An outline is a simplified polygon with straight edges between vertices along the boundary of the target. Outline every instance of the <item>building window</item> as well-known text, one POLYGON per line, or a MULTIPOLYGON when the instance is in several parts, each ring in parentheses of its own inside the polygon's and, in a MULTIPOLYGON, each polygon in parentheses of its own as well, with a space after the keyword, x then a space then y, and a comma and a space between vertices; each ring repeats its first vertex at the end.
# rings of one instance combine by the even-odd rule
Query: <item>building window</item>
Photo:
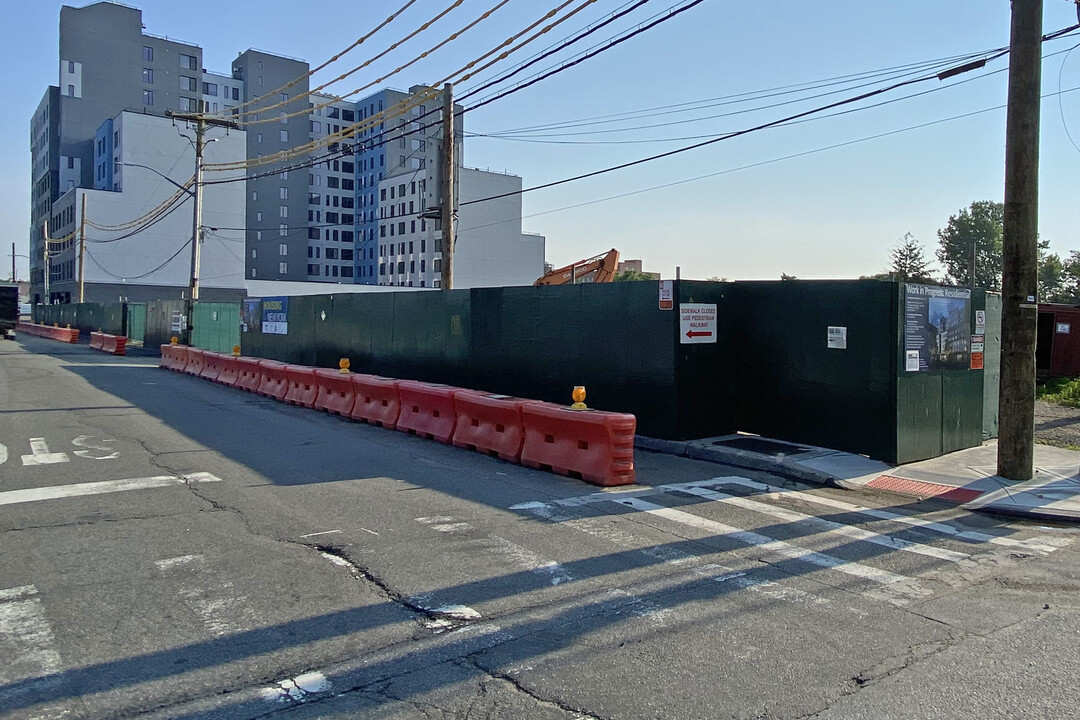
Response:
POLYGON ((279 274, 288 274, 288 266, 287 262, 279 262, 279 274))
POLYGON ((289 228, 287 224, 279 224, 279 235, 283 237, 287 237, 289 233, 289 228))
POLYGON ((280 96, 280 101, 283 102, 287 102, 289 99, 289 95, 286 93, 281 93, 280 96))
POLYGON ((142 100, 144 105, 151 106, 154 104, 154 94, 152 90, 145 90, 145 88, 142 92, 142 100))
POLYGON ((154 58, 154 51, 153 47, 147 46, 143 46, 142 51, 142 59, 147 62, 153 62, 154 58))
POLYGON ((289 124, 289 115, 283 111, 279 113, 279 119, 281 124, 289 124))
POLYGON ((279 243, 279 256, 288 256, 288 245, 285 243, 279 243))
POLYGON ((203 82, 203 94, 210 96, 218 96, 218 84, 203 82))
POLYGON ((288 130, 280 130, 279 132, 280 142, 288 142, 289 138, 288 130))
POLYGON ((263 215, 261 211, 257 211, 256 214, 256 220, 258 221, 262 221, 263 217, 261 216, 263 215))
POLYGON ((187 76, 180 76, 180 89, 191 92, 197 92, 198 86, 196 78, 187 76))
POLYGON ((313 133, 321 133, 321 123, 316 121, 310 121, 310 131, 313 133))
POLYGON ((255 268, 251 268, 251 276, 252 278, 256 277, 256 270, 255 268))
POLYGON ((282 200, 288 199, 288 188, 286 187, 281 187, 280 190, 280 199, 284 199, 282 200))
POLYGON ((256 230, 255 235, 256 233, 256 240, 261 241, 262 239, 262 231, 260 230, 256 230))
POLYGON ((256 138, 257 143, 262 143, 263 139, 263 137, 262 133, 257 133, 256 138))
POLYGON ((180 97, 179 105, 182 112, 199 112, 199 101, 193 98, 180 97))
POLYGON ((288 218, 288 206, 282 204, 279 208, 279 217, 284 218, 288 218))
POLYGON ((184 69, 193 70, 198 70, 197 57, 195 56, 180 54, 179 58, 180 60, 180 67, 184 69))
POLYGON ((149 68, 142 68, 142 81, 147 84, 153 84, 154 79, 153 69, 149 68))
POLYGON ((67 95, 70 97, 75 97, 75 86, 71 84, 70 83, 67 87, 67 95))
POLYGON ((256 249, 252 249, 251 252, 251 258, 253 259, 257 259, 257 251, 256 249))

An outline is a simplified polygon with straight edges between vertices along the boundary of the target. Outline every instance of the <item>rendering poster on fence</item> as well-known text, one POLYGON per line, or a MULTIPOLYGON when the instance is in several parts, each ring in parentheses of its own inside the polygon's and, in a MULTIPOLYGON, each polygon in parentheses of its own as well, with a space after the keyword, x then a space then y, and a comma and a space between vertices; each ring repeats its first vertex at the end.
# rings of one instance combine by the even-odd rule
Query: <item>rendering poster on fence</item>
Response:
POLYGON ((971 289, 907 284, 905 296, 905 371, 962 370, 969 368, 971 327, 971 289))
POLYGON ((261 301, 256 298, 244 298, 241 303, 241 331, 246 333, 260 330, 261 326, 261 301))
POLYGON ((288 324, 287 320, 288 306, 288 297, 274 297, 270 298, 263 298, 261 303, 262 311, 262 334, 277 334, 284 335, 288 334, 288 324))

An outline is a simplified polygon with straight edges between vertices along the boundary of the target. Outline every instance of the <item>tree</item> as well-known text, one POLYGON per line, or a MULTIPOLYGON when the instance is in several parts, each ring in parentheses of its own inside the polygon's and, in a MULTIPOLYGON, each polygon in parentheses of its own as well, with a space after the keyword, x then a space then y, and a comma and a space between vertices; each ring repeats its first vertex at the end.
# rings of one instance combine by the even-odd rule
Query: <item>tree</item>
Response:
POLYGON ((626 269, 615 273, 613 277, 613 282, 632 281, 651 281, 656 279, 653 275, 632 269, 626 269))
POLYGON ((1001 289, 1002 257, 1002 241, 1004 210, 1004 204, 990 201, 975 201, 969 207, 950 217, 945 228, 938 230, 939 248, 935 254, 946 271, 946 280, 957 285, 971 285, 973 251, 975 257, 974 270, 975 286, 997 291, 1001 289))
POLYGON ((797 277, 793 275, 789 275, 785 273, 782 273, 780 279, 783 281, 792 281, 797 280, 797 277))
POLYGON ((890 254, 891 263, 891 272, 896 281, 922 283, 933 282, 933 278, 929 268, 929 261, 925 258, 923 246, 917 243, 911 233, 907 232, 890 254))
POLYGON ((1038 276, 1039 284, 1039 301, 1046 302, 1072 304, 1080 304, 1080 251, 1072 251, 1067 259, 1063 260, 1057 254, 1045 252, 1047 248, 1045 244, 1040 244, 1039 272, 1038 276))
POLYGON ((709 282, 727 282, 728 278, 724 276, 708 276, 705 280, 709 282))

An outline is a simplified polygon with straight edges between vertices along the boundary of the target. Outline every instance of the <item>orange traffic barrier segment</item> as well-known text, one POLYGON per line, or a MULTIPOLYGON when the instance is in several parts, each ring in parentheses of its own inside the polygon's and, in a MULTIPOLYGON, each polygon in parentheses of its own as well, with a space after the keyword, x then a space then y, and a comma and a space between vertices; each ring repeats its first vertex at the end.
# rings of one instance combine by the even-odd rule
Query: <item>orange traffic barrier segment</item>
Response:
POLYGON ((74 344, 78 342, 79 332, 78 328, 61 328, 56 325, 49 326, 33 323, 19 322, 16 327, 16 332, 23 332, 27 334, 74 344))
POLYGON ((446 443, 450 442, 453 435, 456 422, 454 406, 454 395, 458 388, 415 381, 399 381, 398 388, 401 406, 397 429, 412 434, 446 443))
POLYGON ((261 379, 261 371, 259 366, 260 358, 246 357, 240 357, 235 359, 238 371, 238 377, 234 385, 234 387, 256 393, 261 379))
POLYGON ((215 382, 231 387, 235 386, 239 378, 239 366, 237 362, 237 358, 231 355, 220 354, 218 359, 220 370, 215 382))
POLYGON ((321 409, 357 420, 443 442, 531 467, 581 479, 599 486, 629 485, 635 483, 634 450, 636 418, 630 414, 574 409, 564 406, 429 383, 342 372, 333 369, 291 365, 267 359, 225 355, 179 345, 162 345, 160 366, 195 375, 305 407, 321 409))
POLYGON ((188 346, 186 354, 188 358, 184 372, 191 375, 199 376, 203 367, 203 362, 204 350, 188 346))
POLYGON ((351 373, 350 377, 354 387, 355 401, 350 413, 352 419, 391 429, 397 428, 401 405, 398 390, 398 380, 377 376, 351 373))
POLYGON ((635 483, 634 454, 635 416, 629 414, 573 409, 547 403, 526 402, 522 409, 525 428, 525 437, 520 463, 533 468, 547 470, 563 475, 579 477, 589 483, 602 486, 626 485, 635 483))
POLYGON ((216 381, 221 371, 221 354, 210 351, 203 351, 203 366, 199 374, 201 378, 213 381, 216 381))
POLYGON ((525 433, 522 409, 527 401, 507 396, 458 389, 454 396, 456 423, 452 439, 454 446, 496 456, 510 462, 520 462, 525 433))
POLYGON ((255 391, 259 394, 282 401, 284 400, 289 388, 288 382, 285 372, 286 364, 276 361, 261 358, 258 362, 259 372, 259 383, 255 391))
POLYGON ((316 383, 315 368, 298 365, 286 365, 285 372, 288 384, 288 389, 284 399, 286 403, 313 408, 318 394, 318 387, 316 383))
POLYGON ((102 349, 103 339, 104 333, 98 332, 90 332, 90 348, 98 350, 102 349))
POLYGON ((314 370, 317 392, 314 408, 346 417, 350 416, 354 405, 355 397, 355 387, 351 379, 351 373, 323 368, 319 368, 314 370))

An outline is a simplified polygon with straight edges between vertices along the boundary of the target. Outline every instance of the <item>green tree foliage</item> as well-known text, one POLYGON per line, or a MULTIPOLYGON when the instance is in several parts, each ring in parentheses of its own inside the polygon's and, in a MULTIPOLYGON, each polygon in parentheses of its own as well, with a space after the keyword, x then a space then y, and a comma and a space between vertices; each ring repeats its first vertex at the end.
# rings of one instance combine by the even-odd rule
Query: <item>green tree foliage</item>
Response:
POLYGON ((613 282, 634 281, 652 281, 657 279, 650 274, 643 272, 641 272, 631 269, 619 271, 613 276, 613 282))
POLYGON ((797 280, 797 277, 793 275, 790 275, 786 273, 782 273, 780 279, 783 281, 790 281, 797 280))
POLYGON ((973 249, 975 257, 975 286, 997 291, 1001 289, 1002 257, 1002 239, 1004 212, 1004 204, 988 201, 977 201, 949 218, 945 228, 938 230, 939 246, 936 255, 946 272, 946 281, 956 285, 969 285, 971 281, 973 249))
POLYGON ((929 267, 929 261, 925 258, 923 246, 916 242, 912 234, 907 232, 890 254, 891 264, 890 271, 896 281, 907 282, 926 283, 934 281, 929 267))
POLYGON ((1080 304, 1080 251, 1071 251, 1070 256, 1064 260, 1056 254, 1046 252, 1046 245, 1040 245, 1039 282, 1039 299, 1043 302, 1048 302, 1070 304, 1080 304))

